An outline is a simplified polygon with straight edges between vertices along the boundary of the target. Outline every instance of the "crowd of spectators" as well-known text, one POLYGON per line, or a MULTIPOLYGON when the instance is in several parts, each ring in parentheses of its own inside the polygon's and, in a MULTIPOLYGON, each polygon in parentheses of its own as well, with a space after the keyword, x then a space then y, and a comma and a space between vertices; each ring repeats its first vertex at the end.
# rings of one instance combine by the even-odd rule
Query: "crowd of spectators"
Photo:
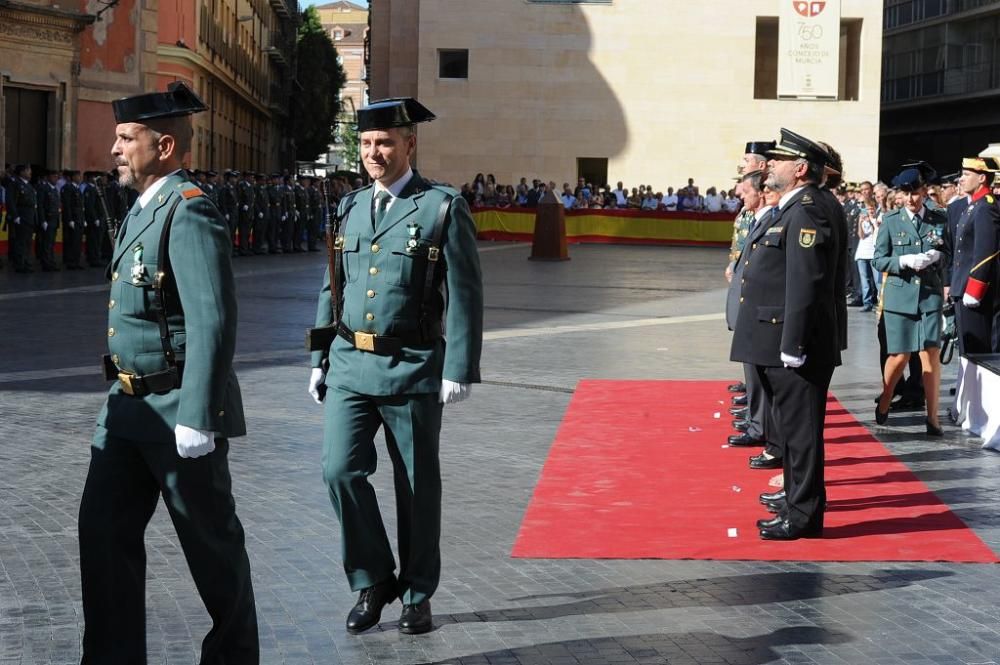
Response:
POLYGON ((546 193, 550 191, 557 197, 567 210, 584 209, 619 209, 657 211, 678 211, 716 213, 723 212, 736 214, 743 206, 734 189, 727 190, 709 187, 703 196, 693 179, 688 179, 687 185, 679 188, 668 187, 666 193, 656 190, 651 185, 641 185, 628 188, 621 181, 613 188, 607 184, 597 187, 583 178, 579 178, 575 187, 565 182, 560 190, 554 181, 546 182, 536 179, 529 184, 526 178, 521 178, 517 185, 498 184, 493 174, 478 173, 472 182, 461 185, 461 194, 471 207, 534 208, 546 193))

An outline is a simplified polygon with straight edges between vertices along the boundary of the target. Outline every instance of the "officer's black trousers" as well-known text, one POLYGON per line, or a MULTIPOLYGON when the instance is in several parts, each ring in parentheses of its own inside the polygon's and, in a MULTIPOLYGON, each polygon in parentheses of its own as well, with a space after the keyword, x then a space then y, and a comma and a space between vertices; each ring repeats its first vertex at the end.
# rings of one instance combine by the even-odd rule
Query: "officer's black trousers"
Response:
POLYGON ((249 214, 240 213, 239 217, 238 228, 237 245, 240 253, 246 254, 250 249, 249 241, 252 225, 252 220, 249 214))
POLYGON ((101 262, 101 248, 102 236, 101 223, 98 221, 87 221, 86 228, 86 256, 88 264, 92 266, 98 266, 101 262))
POLYGON ((994 303, 992 298, 987 295, 977 308, 967 308, 959 298, 955 304, 956 327, 958 346, 961 355, 993 352, 993 335, 994 303))
POLYGON ((35 250, 36 256, 44 267, 51 268, 56 267, 54 246, 55 242, 57 225, 50 223, 44 231, 40 226, 36 231, 35 250))
POLYGON ((146 558, 143 534, 162 494, 196 585, 214 625, 203 641, 200 665, 259 664, 259 653, 256 611, 243 529, 236 515, 227 460, 228 441, 217 438, 215 451, 198 459, 180 459, 173 443, 138 441, 116 437, 100 426, 91 449, 92 457, 80 507, 79 528, 83 609, 85 622, 82 665, 142 665, 146 663, 146 629, 145 592, 146 558))
POLYGON ((813 366, 808 363, 800 368, 764 367, 764 389, 771 401, 776 437, 783 452, 783 472, 787 503, 786 516, 792 525, 800 528, 813 525, 822 526, 826 502, 824 478, 824 427, 828 391, 833 371, 833 366, 813 366))
POLYGON ((63 263, 67 266, 77 266, 80 264, 82 249, 82 230, 80 226, 83 222, 76 222, 74 229, 64 224, 63 229, 63 263))
POLYGON ((255 252, 263 252, 268 246, 269 227, 271 222, 269 212, 265 212, 262 216, 258 217, 254 222, 253 231, 253 248, 255 252))
POLYGON ((11 249, 10 256, 14 269, 26 269, 31 267, 31 261, 30 257, 31 247, 31 241, 34 229, 26 222, 23 221, 17 225, 10 221, 9 227, 13 232, 11 235, 11 249))
POLYGON ((321 215, 319 211, 316 211, 309 219, 306 230, 307 240, 307 247, 309 250, 313 250, 317 248, 317 243, 320 238, 321 215))
POLYGON ((746 433, 756 440, 766 440, 766 435, 765 423, 767 418, 766 413, 768 406, 766 396, 755 366, 748 363, 743 363, 748 411, 748 421, 750 425, 746 433))

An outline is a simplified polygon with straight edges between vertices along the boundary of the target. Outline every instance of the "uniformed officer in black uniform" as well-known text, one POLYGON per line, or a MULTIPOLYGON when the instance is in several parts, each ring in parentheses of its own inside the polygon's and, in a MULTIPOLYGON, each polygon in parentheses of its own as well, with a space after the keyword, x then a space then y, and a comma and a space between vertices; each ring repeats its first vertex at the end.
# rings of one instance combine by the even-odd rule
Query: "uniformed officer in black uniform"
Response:
POLYGON ((76 170, 67 170, 63 173, 65 180, 61 190, 62 204, 63 240, 63 264, 69 270, 77 270, 82 269, 81 262, 83 247, 82 247, 85 219, 83 195, 80 189, 81 179, 80 172, 76 170))
POLYGON ((243 172, 236 189, 238 205, 238 253, 242 256, 249 255, 252 251, 250 243, 250 239, 255 217, 255 192, 252 172, 243 172))
POLYGON ((294 187, 295 203, 295 220, 291 240, 291 248, 293 252, 303 252, 302 241, 305 233, 305 229, 309 226, 312 210, 309 204, 309 198, 306 187, 311 184, 311 177, 307 175, 299 175, 294 187))
POLYGON ((270 254, 282 254, 281 240, 284 224, 287 217, 281 173, 271 173, 270 184, 267 189, 270 209, 270 221, 268 226, 267 245, 270 254))
POLYGON ((61 219, 61 205, 60 196, 57 186, 59 171, 49 170, 45 174, 45 178, 39 181, 37 188, 38 198, 39 222, 36 243, 36 254, 42 266, 42 270, 47 272, 59 270, 55 260, 54 246, 61 219))
POLYGON ((993 326, 994 312, 1000 300, 996 298, 997 264, 997 253, 1000 249, 1000 216, 996 201, 989 189, 996 167, 988 158, 972 157, 963 160, 960 188, 968 197, 968 202, 958 215, 960 204, 956 203, 956 208, 949 207, 949 228, 946 237, 946 255, 952 256, 950 270, 946 272, 950 298, 954 299, 959 350, 961 354, 998 352, 993 346, 993 326))
POLYGON ((103 267, 101 260, 101 221, 99 212, 98 197, 96 186, 96 173, 88 170, 84 175, 84 180, 80 188, 83 200, 85 225, 84 234, 86 244, 85 251, 87 262, 90 267, 103 267))
POLYGON ((32 240, 38 220, 37 203, 37 193, 31 182, 32 173, 31 166, 26 164, 19 164, 14 167, 12 176, 9 180, 6 188, 7 208, 7 222, 9 231, 10 255, 12 266, 17 273, 33 273, 30 255, 32 240))
POLYGON ((307 247, 308 251, 313 252, 319 251, 317 241, 320 236, 323 219, 323 197, 320 189, 322 182, 318 182, 314 177, 307 188, 308 205, 310 212, 306 228, 307 247))
POLYGON ((838 266, 839 237, 825 211, 817 185, 822 182, 830 157, 819 144, 783 128, 779 145, 769 155, 767 186, 781 195, 778 208, 748 238, 751 250, 744 258, 743 288, 730 359, 758 366, 762 384, 772 403, 772 421, 783 452, 784 490, 776 495, 762 495, 761 500, 778 515, 774 519, 758 521, 762 539, 785 540, 821 535, 825 508, 823 431, 828 390, 834 367, 841 362, 834 283, 838 266))
POLYGON ((236 249, 235 238, 238 225, 238 201, 235 183, 235 179, 239 173, 231 170, 224 171, 224 182, 218 189, 218 199, 219 207, 225 218, 230 231, 230 237, 233 244, 233 255, 238 256, 236 249))

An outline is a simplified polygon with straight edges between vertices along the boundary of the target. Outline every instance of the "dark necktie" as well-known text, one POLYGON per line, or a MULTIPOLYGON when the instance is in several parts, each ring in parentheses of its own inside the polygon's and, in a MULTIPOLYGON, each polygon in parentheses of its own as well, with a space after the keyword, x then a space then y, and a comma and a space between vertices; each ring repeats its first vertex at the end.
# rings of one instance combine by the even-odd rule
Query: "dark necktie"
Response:
POLYGON ((375 197, 375 209, 373 221, 373 228, 377 229, 381 224, 385 216, 388 204, 392 196, 385 190, 380 190, 375 197))
POLYGON ((139 198, 137 199, 127 214, 120 227, 116 238, 116 242, 120 242, 125 236, 127 224, 129 220, 137 216, 141 212, 142 208, 139 198))

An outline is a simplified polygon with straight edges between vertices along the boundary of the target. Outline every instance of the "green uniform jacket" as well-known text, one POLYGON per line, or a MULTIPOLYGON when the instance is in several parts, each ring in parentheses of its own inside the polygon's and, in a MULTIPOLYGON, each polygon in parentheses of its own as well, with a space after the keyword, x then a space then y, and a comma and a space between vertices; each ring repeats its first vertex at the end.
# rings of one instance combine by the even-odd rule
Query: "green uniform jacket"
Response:
POLYGON ((749 229, 755 218, 754 212, 749 210, 743 210, 737 217, 734 222, 734 227, 729 256, 730 263, 736 262, 744 248, 749 233, 749 229))
MULTIPOLYGON (((467 203, 454 189, 432 184, 415 174, 386 213, 379 228, 373 230, 373 186, 362 189, 342 199, 338 213, 344 215, 349 204, 351 208, 339 231, 344 240, 341 282, 343 290, 343 323, 353 330, 388 336, 406 336, 419 328, 430 240, 443 200, 452 197, 441 241, 441 252, 435 276, 434 311, 442 311, 440 284, 446 285, 448 306, 444 316, 447 344, 443 338, 428 346, 406 348, 396 355, 379 355, 357 349, 338 335, 328 352, 313 352, 312 367, 320 367, 325 358, 330 360, 327 382, 356 393, 379 396, 438 392, 442 378, 461 383, 479 383, 483 325, 483 293, 475 227, 467 203), (413 252, 407 250, 411 224, 417 224, 419 245, 413 252)), ((316 323, 318 327, 332 324, 329 269, 320 293, 316 323)))
POLYGON ((156 298, 151 284, 156 271, 161 230, 174 201, 179 199, 170 231, 169 255, 181 308, 168 306, 171 342, 178 359, 185 361, 181 388, 142 397, 127 396, 115 380, 97 421, 114 435, 135 439, 173 442, 175 424, 216 432, 221 438, 245 435, 246 431, 240 390, 232 365, 236 340, 237 310, 234 281, 230 260, 231 248, 228 229, 217 208, 197 186, 177 174, 170 176, 154 198, 134 217, 129 218, 117 243, 109 272, 112 283, 109 303, 108 344, 113 361, 122 371, 142 375, 167 369, 154 309, 156 298))
POLYGON ((943 287, 942 270, 948 263, 948 258, 944 256, 937 262, 920 272, 900 267, 899 257, 908 254, 917 254, 933 249, 943 251, 944 230, 948 219, 940 210, 932 210, 925 207, 924 216, 917 229, 903 209, 897 209, 884 217, 876 238, 874 257, 874 266, 876 270, 887 274, 883 288, 881 307, 886 311, 914 316, 920 313, 939 311, 943 308, 943 287))

